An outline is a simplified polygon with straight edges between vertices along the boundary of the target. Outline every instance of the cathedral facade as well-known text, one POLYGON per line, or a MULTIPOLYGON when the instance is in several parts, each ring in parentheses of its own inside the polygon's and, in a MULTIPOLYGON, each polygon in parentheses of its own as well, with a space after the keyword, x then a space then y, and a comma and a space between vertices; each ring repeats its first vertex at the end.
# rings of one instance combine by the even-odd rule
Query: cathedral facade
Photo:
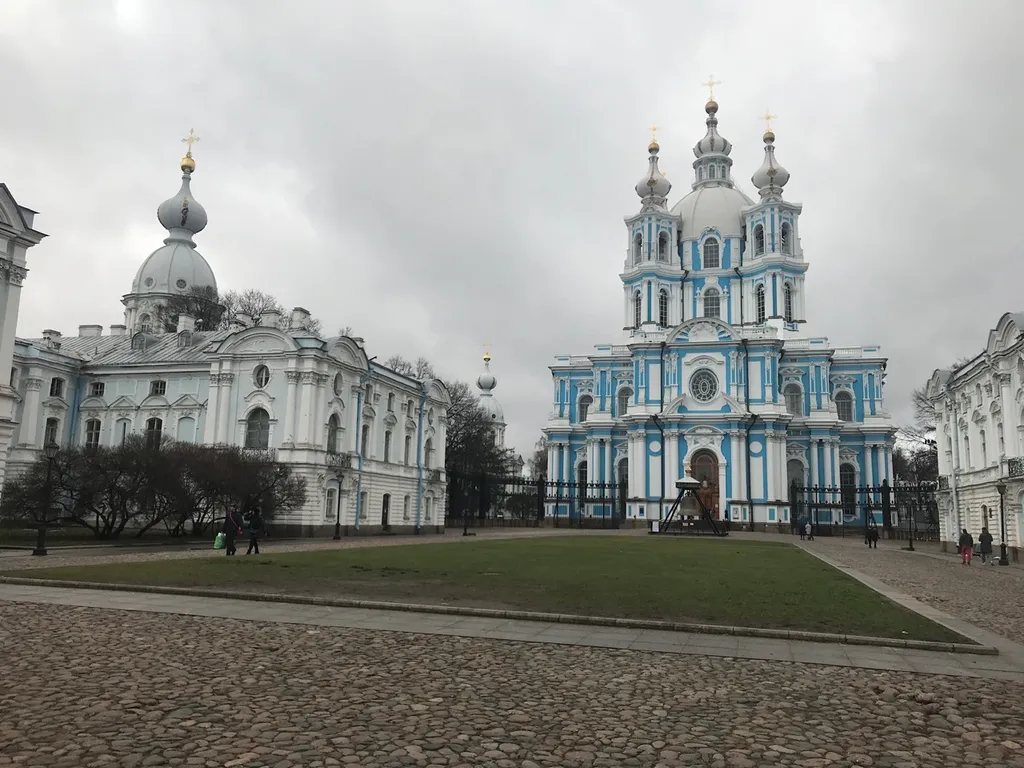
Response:
POLYGON ((158 206, 158 221, 168 231, 163 243, 143 262, 123 299, 125 323, 111 326, 81 325, 74 337, 46 329, 39 338, 15 337, 17 314, 28 249, 46 236, 33 229, 34 212, 17 204, 5 186, 0 184, 0 263, 3 267, 0 374, 9 385, 0 389, 0 460, 6 473, 16 473, 36 461, 44 444, 63 446, 116 445, 132 432, 209 445, 234 445, 273 456, 308 481, 306 506, 274 518, 279 532, 314 534, 332 531, 337 522, 349 533, 388 530, 443 530, 448 392, 439 380, 420 381, 376 364, 360 338, 324 337, 306 331, 310 313, 297 307, 286 317, 271 311, 258 318, 236 315, 225 329, 204 329, 188 314, 178 314, 176 328, 165 326, 169 301, 197 289, 216 295, 216 276, 192 239, 207 225, 207 214, 190 189, 195 164, 190 151, 180 163, 183 174, 179 192, 158 206))
MULTIPOLYGON (((805 277, 808 267, 800 237, 801 204, 785 200, 782 193, 790 175, 775 157, 775 136, 770 128, 764 133, 764 162, 751 178, 759 199, 749 198, 734 182, 730 143, 718 132, 718 102, 706 103, 706 133, 695 146, 691 191, 670 207, 671 184, 658 168, 660 147, 655 139, 649 145, 648 168, 636 186, 641 209, 625 218, 627 246, 622 274, 623 328, 617 341, 597 345, 591 354, 559 356, 552 367, 554 407, 546 426, 549 480, 566 483, 566 504, 549 504, 549 514, 616 515, 631 521, 662 519, 676 497, 675 482, 687 474, 706 482, 713 515, 758 529, 775 524, 790 524, 790 485, 827 487, 876 486, 893 479, 892 458, 895 428, 882 402, 886 362, 878 346, 838 347, 805 332, 805 277), (618 506, 593 502, 577 490, 589 483, 615 484, 618 506)), ((862 510, 844 520, 853 524, 862 510)))

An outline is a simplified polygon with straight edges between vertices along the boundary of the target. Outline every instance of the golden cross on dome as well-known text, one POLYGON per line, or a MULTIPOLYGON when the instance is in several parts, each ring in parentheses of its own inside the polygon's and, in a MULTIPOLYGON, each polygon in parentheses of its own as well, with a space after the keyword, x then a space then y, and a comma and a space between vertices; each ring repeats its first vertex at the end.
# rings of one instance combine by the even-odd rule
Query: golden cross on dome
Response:
POLYGON ((185 138, 181 139, 182 143, 186 143, 188 147, 186 154, 186 156, 191 157, 192 145, 201 139, 194 134, 194 129, 190 129, 189 135, 185 138))
POLYGON ((721 81, 716 81, 713 74, 709 76, 709 80, 702 83, 703 86, 708 87, 709 91, 709 101, 714 101, 714 95, 713 90, 715 86, 721 84, 721 81))
POLYGON ((657 124, 652 124, 649 130, 651 131, 652 135, 652 142, 656 142, 656 135, 658 128, 657 124))
POLYGON ((490 342, 486 342, 482 345, 485 349, 484 360, 488 362, 491 358, 490 351, 491 346, 492 346, 490 342))
POLYGON ((763 115, 766 125, 766 131, 772 131, 772 126, 771 121, 777 118, 777 115, 773 115, 770 110, 766 110, 765 114, 763 115))

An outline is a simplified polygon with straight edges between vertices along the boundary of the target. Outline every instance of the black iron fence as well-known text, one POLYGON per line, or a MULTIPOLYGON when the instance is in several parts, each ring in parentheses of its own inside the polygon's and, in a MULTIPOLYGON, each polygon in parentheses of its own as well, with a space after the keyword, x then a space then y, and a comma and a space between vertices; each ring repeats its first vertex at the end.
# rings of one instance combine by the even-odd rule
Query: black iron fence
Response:
POLYGON ((937 484, 932 482, 890 484, 886 481, 878 486, 850 486, 842 487, 798 486, 794 483, 790 488, 791 522, 794 534, 810 523, 816 536, 850 536, 867 537, 873 529, 882 537, 912 541, 939 541, 939 516, 936 496, 937 484))
POLYGON ((543 526, 589 528, 619 528, 625 516, 625 498, 615 483, 574 483, 516 476, 466 475, 450 472, 448 476, 446 516, 446 526, 451 527, 536 527, 543 526))

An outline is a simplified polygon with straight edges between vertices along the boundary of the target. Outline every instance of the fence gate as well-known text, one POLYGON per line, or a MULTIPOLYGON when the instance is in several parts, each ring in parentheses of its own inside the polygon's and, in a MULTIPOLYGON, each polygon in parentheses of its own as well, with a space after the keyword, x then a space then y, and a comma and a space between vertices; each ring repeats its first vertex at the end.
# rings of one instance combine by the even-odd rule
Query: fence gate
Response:
POLYGON ((592 528, 619 528, 625 513, 625 500, 620 498, 615 483, 567 483, 538 478, 449 472, 445 524, 450 527, 536 527, 540 526, 592 528))
POLYGON ((792 485, 790 489, 791 517, 794 533, 798 533, 809 522, 816 536, 851 536, 866 537, 872 528, 877 528, 882 536, 893 539, 939 541, 939 518, 935 483, 898 483, 891 485, 885 481, 879 486, 853 486, 833 487, 792 485))

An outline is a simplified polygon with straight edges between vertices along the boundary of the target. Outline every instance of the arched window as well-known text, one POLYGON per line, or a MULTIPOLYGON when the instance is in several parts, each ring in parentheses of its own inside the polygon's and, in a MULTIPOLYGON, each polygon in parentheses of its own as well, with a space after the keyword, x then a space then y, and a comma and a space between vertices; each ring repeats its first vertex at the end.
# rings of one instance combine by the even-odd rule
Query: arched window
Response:
POLYGON ((1004 456, 1006 452, 1005 445, 1004 427, 1001 421, 996 424, 997 430, 997 436, 999 455, 1004 456))
POLYGON ((720 244, 718 240, 714 238, 708 238, 703 245, 703 262, 702 267, 705 269, 716 269, 720 268, 720 244))
POLYGON ((588 395, 583 395, 578 402, 578 422, 583 423, 587 420, 589 409, 593 402, 593 398, 588 395))
POLYGON ((410 399, 407 402, 407 410, 406 412, 408 417, 412 418, 415 414, 415 405, 414 400, 410 399))
POLYGON ((754 245, 755 255, 763 255, 765 252, 765 235, 764 228, 760 223, 754 227, 754 245))
POLYGON ((848 519, 856 516, 856 469, 852 464, 845 463, 840 466, 839 476, 840 482, 840 494, 844 517, 848 519))
POLYGON ((789 223, 783 222, 780 227, 780 249, 782 253, 787 255, 792 253, 791 236, 791 227, 789 223))
POLYGON ((360 443, 360 455, 365 458, 368 454, 370 434, 370 425, 364 423, 361 428, 360 443))
POLYGON ((717 179, 717 166, 711 165, 708 169, 708 179, 717 179))
POLYGON ((340 452, 340 422, 337 414, 332 414, 329 419, 328 424, 326 449, 328 453, 335 454, 340 452))
POLYGON ((789 384, 785 386, 784 393, 787 411, 792 415, 797 416, 804 416, 803 393, 801 387, 797 384, 789 384))
POLYGON ((634 328, 639 328, 642 323, 642 306, 641 291, 635 290, 633 297, 634 323, 634 328))
POLYGON ((704 291, 703 296, 703 316, 707 318, 720 318, 721 312, 721 296, 718 290, 713 288, 709 288, 704 291))
POLYGON ((85 444, 88 449, 96 449, 99 445, 102 426, 100 419, 88 419, 85 425, 85 444))
POLYGON ((668 291, 662 288, 659 293, 659 325, 662 327, 667 327, 669 323, 669 300, 668 291))
POLYGON ((152 330, 152 321, 150 315, 145 313, 139 316, 138 329, 140 333, 150 333, 152 330))
POLYGON ((979 430, 979 436, 980 440, 981 468, 984 468, 988 466, 987 448, 987 438, 985 430, 979 430))
POLYGON ((390 462, 391 458, 390 456, 391 450, 392 434, 391 430, 386 430, 384 436, 383 459, 384 462, 390 462))
POLYGON ((159 448, 162 436, 162 419, 154 417, 147 420, 146 425, 146 445, 150 448, 159 448))
POLYGON ((853 405, 852 395, 848 392, 844 390, 836 393, 834 400, 837 410, 838 417, 841 421, 850 422, 854 420, 853 405))
POLYGON ((432 439, 428 438, 425 442, 424 449, 424 468, 432 468, 434 451, 432 439))
POLYGON ((969 470, 973 467, 971 457, 971 450, 969 436, 967 430, 963 430, 964 441, 963 464, 964 468, 969 470))
POLYGON ((785 322, 791 323, 794 322, 793 299, 793 288, 789 283, 785 284, 783 289, 784 309, 784 314, 785 322))
POLYGON ((257 408, 250 412, 246 419, 246 428, 245 445, 246 449, 267 450, 269 446, 270 416, 264 408, 257 408))
POLYGON ((643 241, 642 234, 636 233, 633 239, 633 259, 634 263, 638 263, 642 261, 643 251, 643 241))
POLYGON ((410 435, 406 435, 404 443, 404 465, 411 465, 412 455, 412 438, 410 435))
POLYGON ((764 284, 759 284, 755 290, 756 320, 757 323, 764 323, 766 320, 766 301, 765 288, 764 284))
POLYGON ((632 390, 627 387, 620 387, 617 393, 617 415, 620 417, 626 415, 630 401, 632 398, 632 390))
POLYGON ((337 489, 333 487, 326 488, 324 510, 324 519, 328 521, 340 520, 340 511, 337 502, 337 489))
POLYGON ((48 418, 45 423, 43 446, 59 443, 60 421, 56 418, 48 418))
POLYGON ((667 261, 669 253, 669 238, 667 232, 660 232, 658 240, 658 259, 661 261, 667 261))
POLYGON ((403 500, 403 520, 407 522, 410 518, 411 504, 411 496, 407 494, 403 500))

